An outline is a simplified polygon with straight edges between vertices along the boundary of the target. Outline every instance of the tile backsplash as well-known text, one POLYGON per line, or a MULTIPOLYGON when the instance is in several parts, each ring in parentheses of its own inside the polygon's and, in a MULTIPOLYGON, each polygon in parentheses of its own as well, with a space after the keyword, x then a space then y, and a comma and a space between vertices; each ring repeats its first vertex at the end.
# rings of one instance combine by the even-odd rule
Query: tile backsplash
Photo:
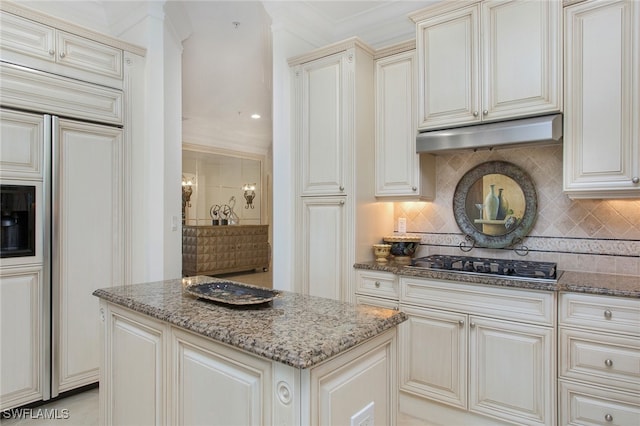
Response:
MULTIPOLYGON (((407 232, 422 234, 422 243, 417 256, 432 254, 463 254, 458 245, 465 240, 454 218, 452 204, 454 191, 459 180, 470 169, 483 162, 498 160, 507 161, 517 165, 526 171, 534 182, 538 196, 538 215, 533 228, 523 243, 530 250, 525 259, 557 262, 559 270, 611 273, 630 275, 640 275, 640 199, 616 200, 572 200, 562 192, 562 145, 540 147, 529 147, 446 154, 436 156, 437 178, 436 199, 432 202, 398 202, 394 204, 394 224, 399 217, 407 218, 407 232)), ((467 255, 500 258, 520 258, 512 249, 479 249, 475 248, 467 255)))

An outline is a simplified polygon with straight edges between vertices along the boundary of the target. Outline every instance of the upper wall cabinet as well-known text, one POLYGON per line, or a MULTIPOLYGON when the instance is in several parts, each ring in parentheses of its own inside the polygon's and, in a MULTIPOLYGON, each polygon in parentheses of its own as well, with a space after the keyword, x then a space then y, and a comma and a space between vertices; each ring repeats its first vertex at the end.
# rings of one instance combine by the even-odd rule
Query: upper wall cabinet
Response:
POLYGON ((474 3, 443 2, 410 15, 417 25, 418 81, 418 130, 441 128, 562 111, 562 1, 517 1, 489 0, 474 3))
POLYGON ((32 68, 76 78, 86 81, 114 87, 121 88, 123 75, 123 50, 67 32, 3 11, 0 14, 0 60, 26 66, 32 68))
POLYGON ((353 71, 354 53, 346 54, 342 52, 299 65, 295 68, 296 80, 299 84, 300 100, 299 107, 301 111, 300 144, 301 195, 343 195, 351 190, 351 185, 346 168, 350 162, 347 141, 350 128, 345 125, 350 121, 350 111, 345 105, 348 92, 345 87, 346 76, 353 71))
POLYGON ((606 2, 588 1, 565 8, 565 95, 567 100, 564 117, 564 190, 571 198, 636 198, 640 196, 640 71, 640 4, 635 0, 606 2))
POLYGON ((425 154, 421 156, 416 153, 416 78, 416 55, 414 43, 406 43, 401 46, 412 47, 408 50, 396 53, 376 55, 375 66, 375 162, 376 196, 394 199, 413 199, 432 200, 435 196, 435 162, 433 156, 425 154))

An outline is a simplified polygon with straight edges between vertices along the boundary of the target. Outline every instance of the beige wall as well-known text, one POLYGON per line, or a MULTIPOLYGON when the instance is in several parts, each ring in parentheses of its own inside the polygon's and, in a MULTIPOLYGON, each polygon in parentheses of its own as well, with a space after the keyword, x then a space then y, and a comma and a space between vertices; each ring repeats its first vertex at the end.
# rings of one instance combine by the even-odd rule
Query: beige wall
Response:
MULTIPOLYGON (((562 145, 543 147, 529 147, 475 152, 463 152, 437 156, 437 196, 433 203, 413 202, 395 203, 394 216, 396 230, 398 217, 407 217, 407 231, 423 233, 421 250, 416 255, 421 256, 432 254, 464 254, 457 245, 464 240, 453 216, 452 207, 453 193, 460 178, 473 167, 486 161, 499 160, 512 162, 527 171, 533 180, 538 193, 538 217, 531 232, 524 242, 531 252, 523 260, 537 260, 557 262, 560 270, 614 273, 640 276, 640 199, 626 200, 572 200, 562 193, 562 145)), ((474 249, 467 255, 500 258, 520 258, 511 250, 474 249)))

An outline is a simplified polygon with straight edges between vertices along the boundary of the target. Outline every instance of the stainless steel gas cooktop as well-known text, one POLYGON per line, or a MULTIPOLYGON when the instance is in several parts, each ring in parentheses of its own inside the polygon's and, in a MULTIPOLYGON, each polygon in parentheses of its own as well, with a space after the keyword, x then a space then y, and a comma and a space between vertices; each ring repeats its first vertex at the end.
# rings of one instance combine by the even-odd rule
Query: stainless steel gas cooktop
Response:
POLYGON ((561 274, 557 269, 556 263, 531 261, 486 258, 465 256, 449 255, 432 255, 413 259, 411 266, 416 268, 434 270, 441 270, 455 272, 485 275, 494 275, 509 278, 532 280, 538 280, 548 282, 556 282, 561 274))

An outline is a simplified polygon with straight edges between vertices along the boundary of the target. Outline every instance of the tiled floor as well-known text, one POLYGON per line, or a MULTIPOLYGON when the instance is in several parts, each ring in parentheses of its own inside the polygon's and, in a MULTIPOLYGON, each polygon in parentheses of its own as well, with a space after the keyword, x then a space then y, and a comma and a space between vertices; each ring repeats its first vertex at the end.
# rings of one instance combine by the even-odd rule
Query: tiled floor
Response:
MULTIPOLYGON (((0 418, 0 424, 4 426, 51 426, 98 426, 98 394, 99 390, 97 388, 77 394, 31 409, 31 411, 23 411, 22 418, 6 419, 0 418), (58 419, 46 419, 42 417, 46 414, 58 415, 58 419)), ((397 426, 421 426, 428 424, 403 414, 399 412, 397 426)))
POLYGON ((47 425, 74 426, 97 426, 99 414, 98 411, 98 387, 90 390, 60 399, 50 403, 29 409, 21 409, 13 412, 17 415, 13 418, 7 419, 0 417, 0 424, 4 426, 14 425, 23 426, 43 426, 47 425))

